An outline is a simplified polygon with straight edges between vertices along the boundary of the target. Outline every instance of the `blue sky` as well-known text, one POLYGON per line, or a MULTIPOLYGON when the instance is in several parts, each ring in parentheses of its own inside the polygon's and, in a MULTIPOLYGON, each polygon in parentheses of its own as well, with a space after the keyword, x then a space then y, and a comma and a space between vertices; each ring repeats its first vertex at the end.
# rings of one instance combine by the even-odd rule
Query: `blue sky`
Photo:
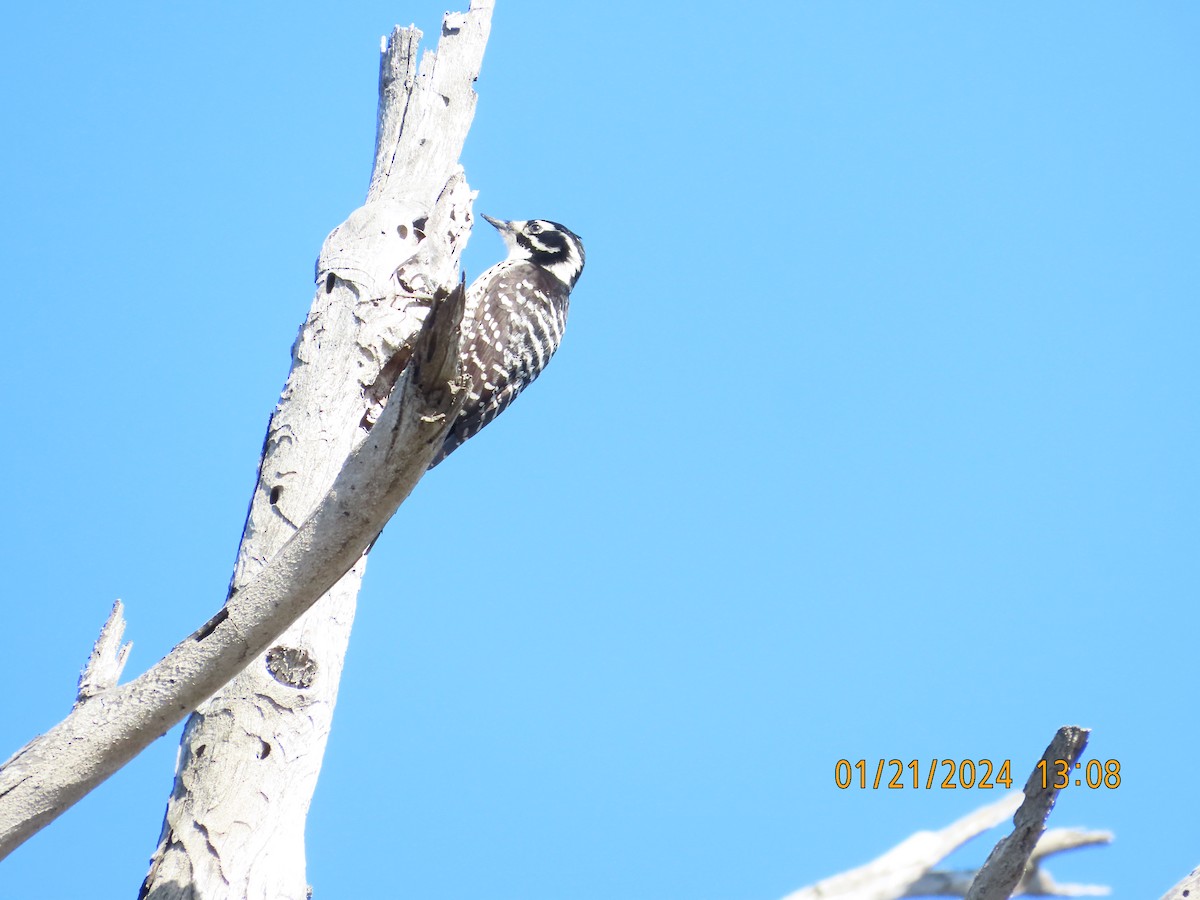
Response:
MULTIPOLYGON (((1192 4, 588 4, 499 2, 464 160, 480 213, 561 220, 584 237, 589 257, 560 356, 521 401, 420 485, 373 551, 326 762, 309 821, 309 880, 321 896, 460 897, 772 898, 870 859, 918 829, 937 828, 992 798, 986 791, 838 791, 832 780, 837 759, 1011 759, 1019 783, 1060 724, 1094 728, 1086 758, 1121 761, 1120 788, 1064 791, 1051 823, 1114 830, 1116 844, 1063 857, 1050 867, 1059 879, 1111 884, 1117 897, 1157 896, 1197 864, 1195 836, 1177 825, 1200 800, 1187 761, 1200 736, 1192 706, 1198 602, 1197 354, 1199 13, 1192 4)), ((311 297, 312 264, 324 236, 363 199, 372 158, 378 37, 399 21, 436 33, 443 6, 396 3, 210 5, 201 13, 155 4, 27 4, 10 12, 0 106, 7 125, 0 234, 8 257, 7 349, 0 357, 9 513, 0 524, 9 599, 1 668, 0 757, 63 717, 96 631, 116 596, 126 600, 135 674, 211 615, 224 595, 266 425, 311 297)), ((133 896, 156 842, 178 742, 176 730, 0 865, 0 899, 133 896)), ((469 275, 499 259, 502 242, 481 227, 464 258, 469 275)), ((977 865, 988 849, 978 841, 954 860, 977 865)))

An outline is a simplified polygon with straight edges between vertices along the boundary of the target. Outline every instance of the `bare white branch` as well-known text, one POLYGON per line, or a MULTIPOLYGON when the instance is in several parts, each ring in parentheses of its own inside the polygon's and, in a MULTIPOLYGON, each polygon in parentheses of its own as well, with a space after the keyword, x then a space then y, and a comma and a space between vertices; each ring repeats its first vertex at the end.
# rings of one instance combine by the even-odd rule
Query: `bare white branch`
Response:
MULTIPOLYGON (((1110 893, 1109 887, 1097 885, 1063 884, 1055 882, 1047 872, 1039 867, 1040 860, 1054 854, 1083 847, 1110 843, 1113 836, 1108 832, 1055 829, 1046 832, 1038 842, 1025 873, 1014 892, 1014 897, 1024 894, 1057 897, 1103 896, 1110 893)), ((948 871, 931 871, 912 885, 904 896, 911 897, 946 896, 964 897, 978 874, 978 869, 948 871)))
POLYGON ((1064 828, 1047 830, 1038 842, 1031 857, 1031 863, 1039 863, 1048 856, 1083 847, 1105 845, 1110 844, 1113 840, 1113 832, 1064 828))
POLYGON ((457 381, 457 326, 463 303, 461 287, 429 320, 411 364, 397 387, 396 402, 390 403, 372 433, 348 461, 324 500, 251 584, 232 598, 217 616, 177 646, 154 667, 127 685, 112 687, 80 702, 66 719, 25 746, 0 768, 0 859, 57 816, 167 730, 261 652, 350 568, 424 473, 466 395, 457 381))
POLYGON ((975 810, 939 831, 915 833, 888 852, 863 866, 832 877, 788 895, 784 900, 889 900, 901 897, 939 862, 968 840, 997 825, 1013 813, 1020 803, 1020 793, 1012 792, 992 803, 975 810))

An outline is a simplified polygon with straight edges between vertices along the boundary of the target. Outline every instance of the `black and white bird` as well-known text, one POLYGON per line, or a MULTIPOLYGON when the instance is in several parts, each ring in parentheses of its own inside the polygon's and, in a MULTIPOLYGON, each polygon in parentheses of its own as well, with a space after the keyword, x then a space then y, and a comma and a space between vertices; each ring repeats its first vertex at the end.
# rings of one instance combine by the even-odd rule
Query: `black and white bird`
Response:
POLYGON ((567 318, 570 293, 584 269, 585 255, 581 239, 566 227, 548 220, 504 221, 484 216, 498 230, 508 249, 508 258, 486 270, 468 289, 461 331, 462 371, 472 379, 467 401, 430 466, 434 467, 494 419, 542 372, 561 342, 567 318))

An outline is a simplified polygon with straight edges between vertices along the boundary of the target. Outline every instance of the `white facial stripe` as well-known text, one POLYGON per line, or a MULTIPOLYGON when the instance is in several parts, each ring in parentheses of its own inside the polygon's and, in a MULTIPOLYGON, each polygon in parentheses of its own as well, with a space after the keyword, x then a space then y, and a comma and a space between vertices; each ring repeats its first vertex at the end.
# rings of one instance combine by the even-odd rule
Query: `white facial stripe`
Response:
POLYGON ((573 241, 567 240, 566 254, 564 258, 547 267, 549 271, 570 287, 582 269, 582 262, 573 241))

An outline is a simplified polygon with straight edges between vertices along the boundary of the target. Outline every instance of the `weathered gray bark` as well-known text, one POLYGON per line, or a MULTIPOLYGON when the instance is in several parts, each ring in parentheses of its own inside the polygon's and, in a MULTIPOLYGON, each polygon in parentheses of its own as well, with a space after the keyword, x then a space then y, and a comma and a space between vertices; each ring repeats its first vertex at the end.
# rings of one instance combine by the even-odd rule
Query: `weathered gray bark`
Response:
MULTIPOLYGON (((376 159, 366 203, 327 238, 318 262, 317 287, 311 311, 293 350, 293 368, 269 428, 261 466, 232 581, 234 596, 255 579, 325 492, 351 450, 378 416, 428 310, 431 294, 455 282, 459 256, 470 232, 472 198, 457 160, 474 114, 476 80, 490 27, 491 1, 475 0, 469 12, 446 14, 436 55, 429 52, 417 67, 418 30, 396 29, 382 52, 376 159)), ((305 898, 304 821, 322 761, 366 555, 262 656, 193 714, 185 728, 176 780, 143 894, 156 900, 179 897, 305 898)))
POLYGON ((1013 894, 1024 875, 1030 859, 1045 830, 1045 823, 1055 803, 1059 789, 1043 782, 1055 761, 1066 760, 1070 772, 1086 747, 1089 731, 1076 726, 1061 727, 1041 757, 1048 766, 1041 772, 1035 767, 1024 787, 1024 800, 1015 815, 1013 831, 999 842, 990 854, 966 895, 967 900, 1005 900, 1013 894))

